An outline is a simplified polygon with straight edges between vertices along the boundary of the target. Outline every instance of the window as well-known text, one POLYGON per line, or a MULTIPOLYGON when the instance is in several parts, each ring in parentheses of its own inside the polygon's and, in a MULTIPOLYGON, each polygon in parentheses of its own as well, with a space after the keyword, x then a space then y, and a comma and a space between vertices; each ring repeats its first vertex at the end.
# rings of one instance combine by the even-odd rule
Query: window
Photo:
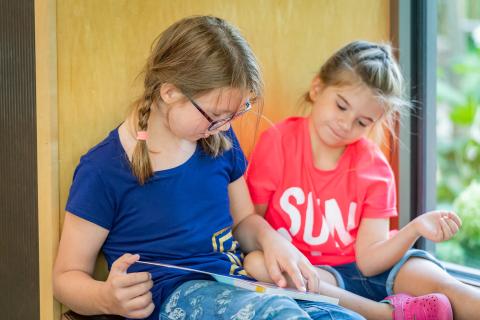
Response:
POLYGON ((455 238, 447 242, 436 245, 437 256, 443 260, 469 267, 480 269, 480 2, 476 0, 439 0, 437 6, 437 114, 436 121, 437 171, 436 178, 437 207, 455 210, 463 220, 463 226, 455 238))
POLYGON ((448 271, 461 280, 480 287, 480 12, 479 0, 436 0, 393 0, 398 19, 398 46, 400 50, 400 61, 405 77, 410 83, 410 95, 417 108, 401 123, 400 134, 401 141, 399 170, 400 208, 400 225, 403 226, 419 214, 437 208, 453 209, 461 215, 464 224, 458 235, 450 241, 438 244, 420 239, 415 246, 432 252, 446 263, 448 271))

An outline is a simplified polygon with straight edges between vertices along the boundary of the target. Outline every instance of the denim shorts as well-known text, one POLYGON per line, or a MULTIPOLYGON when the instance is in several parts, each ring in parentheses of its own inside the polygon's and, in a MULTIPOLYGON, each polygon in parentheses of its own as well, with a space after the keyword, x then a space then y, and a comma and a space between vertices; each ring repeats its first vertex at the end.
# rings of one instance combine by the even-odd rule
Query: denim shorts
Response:
POLYGON ((190 319, 194 320, 205 319, 229 319, 236 320, 279 319, 285 320, 322 319, 331 320, 354 319, 365 319, 356 313, 340 306, 327 303, 297 301, 285 296, 259 293, 208 280, 190 280, 177 287, 161 306, 159 320, 172 319, 177 320, 190 319))
POLYGON ((400 269, 410 257, 416 257, 423 258, 431 261, 440 267, 445 270, 444 266, 434 257, 429 253, 423 250, 411 249, 403 256, 403 258, 390 269, 380 274, 374 276, 368 277, 363 276, 356 263, 351 263, 332 267, 330 266, 316 266, 332 273, 336 279, 338 286, 351 292, 369 299, 376 301, 382 301, 385 297, 393 294, 393 287, 395 279, 400 269))

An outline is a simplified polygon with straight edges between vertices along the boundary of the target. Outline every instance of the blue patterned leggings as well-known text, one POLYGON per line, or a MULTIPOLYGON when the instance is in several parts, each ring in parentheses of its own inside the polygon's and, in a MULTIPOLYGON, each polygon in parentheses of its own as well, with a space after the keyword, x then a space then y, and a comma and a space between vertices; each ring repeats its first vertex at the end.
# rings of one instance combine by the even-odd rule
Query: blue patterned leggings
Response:
POLYGON ((241 320, 264 319, 282 319, 286 320, 301 319, 334 319, 338 320, 349 319, 365 319, 354 312, 334 304, 302 301, 297 301, 290 298, 277 295, 262 294, 208 280, 192 280, 181 285, 169 296, 163 304, 160 311, 160 320, 168 319, 177 320, 190 319, 194 320, 203 319, 222 319, 241 320))

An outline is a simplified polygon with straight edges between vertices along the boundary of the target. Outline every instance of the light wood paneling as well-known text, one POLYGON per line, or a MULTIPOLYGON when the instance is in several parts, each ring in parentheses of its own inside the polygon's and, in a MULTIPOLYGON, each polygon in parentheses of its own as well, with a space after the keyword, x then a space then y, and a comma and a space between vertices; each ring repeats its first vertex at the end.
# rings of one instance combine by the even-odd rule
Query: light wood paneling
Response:
POLYGON ((58 146, 57 99, 57 69, 56 24, 56 0, 35 0, 35 33, 36 67, 36 82, 37 152, 38 184, 39 259, 40 320, 60 319, 60 304, 53 299, 52 278, 52 268, 59 240, 59 197, 58 146))
MULTIPOLYGON (((349 41, 360 38, 378 41, 389 40, 389 2, 384 0, 364 0, 258 1, 254 0, 242 1, 205 0, 179 1, 58 0, 58 100, 59 106, 60 208, 64 207, 73 171, 81 155, 102 138, 124 118, 128 105, 138 93, 139 83, 135 78, 142 67, 153 39, 170 24, 183 17, 194 14, 213 14, 225 18, 239 27, 257 55, 263 69, 266 88, 264 115, 275 122, 289 115, 302 113, 298 103, 299 97, 308 87, 311 79, 322 63, 331 53, 349 41)), ((251 134, 255 118, 249 115, 235 124, 246 152, 250 151, 253 141, 251 134)), ((262 121, 260 129, 267 127, 267 122, 262 121)))

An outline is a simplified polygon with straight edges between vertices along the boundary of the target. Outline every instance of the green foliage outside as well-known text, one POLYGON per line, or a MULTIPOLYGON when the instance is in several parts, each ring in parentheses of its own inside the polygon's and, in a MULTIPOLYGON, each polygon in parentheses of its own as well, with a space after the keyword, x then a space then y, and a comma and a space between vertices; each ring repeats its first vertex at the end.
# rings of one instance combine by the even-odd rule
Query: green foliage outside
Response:
POLYGON ((466 32, 461 35, 465 37, 466 44, 465 51, 444 61, 439 60, 437 76, 437 195, 438 208, 454 209, 463 220, 463 226, 457 235, 450 241, 438 244, 436 248, 436 254, 440 259, 480 269, 480 51, 479 44, 475 40, 472 32, 466 32))
POLYGON ((453 208, 459 215, 463 222, 462 228, 456 236, 450 241, 437 245, 437 254, 441 259, 453 262, 459 264, 477 268, 480 268, 480 182, 474 181, 455 199, 453 208))

